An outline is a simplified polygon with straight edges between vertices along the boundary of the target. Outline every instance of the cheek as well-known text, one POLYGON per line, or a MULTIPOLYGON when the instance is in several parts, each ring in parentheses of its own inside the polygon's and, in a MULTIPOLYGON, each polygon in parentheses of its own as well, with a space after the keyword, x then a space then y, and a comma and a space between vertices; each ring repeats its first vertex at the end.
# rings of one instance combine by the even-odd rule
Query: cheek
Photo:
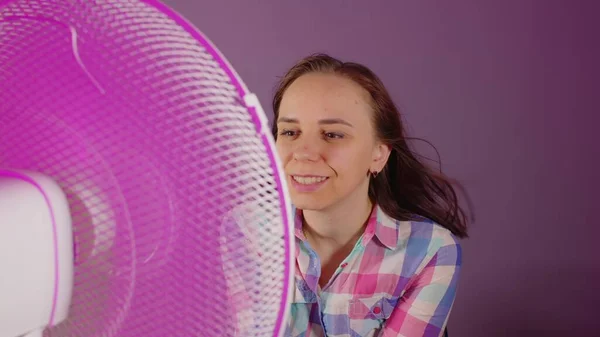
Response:
POLYGON ((288 147, 284 145, 281 141, 275 143, 275 147, 276 151, 282 162, 287 162, 291 156, 291 152, 288 148, 288 147))
POLYGON ((340 174, 344 173, 352 174, 356 171, 365 171, 370 165, 371 152, 363 146, 340 146, 330 148, 324 153, 324 157, 327 163, 340 174))

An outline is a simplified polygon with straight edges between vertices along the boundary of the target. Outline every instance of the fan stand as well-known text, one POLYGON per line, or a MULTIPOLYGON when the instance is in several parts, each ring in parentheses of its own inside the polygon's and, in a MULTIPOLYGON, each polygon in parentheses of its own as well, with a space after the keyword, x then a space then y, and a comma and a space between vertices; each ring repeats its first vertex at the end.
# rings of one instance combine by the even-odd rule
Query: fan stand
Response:
POLYGON ((0 170, 0 266, 4 267, 0 281, 0 297, 2 301, 0 308, 0 337, 42 337, 44 329, 66 320, 70 304, 73 284, 73 267, 74 263, 71 219, 67 198, 57 183, 48 177, 34 172, 11 170, 0 170))
POLYGON ((43 337, 43 329, 38 329, 31 331, 31 332, 21 336, 22 337, 43 337))

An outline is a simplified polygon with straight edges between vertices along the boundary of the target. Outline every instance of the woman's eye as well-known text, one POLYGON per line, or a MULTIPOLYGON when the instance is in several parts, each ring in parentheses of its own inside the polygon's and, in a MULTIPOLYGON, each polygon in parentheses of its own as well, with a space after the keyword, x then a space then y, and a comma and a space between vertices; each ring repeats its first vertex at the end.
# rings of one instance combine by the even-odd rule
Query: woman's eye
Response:
POLYGON ((284 136, 295 136, 296 133, 294 131, 290 130, 282 130, 279 134, 279 135, 284 136))
POLYGON ((343 135, 338 133, 328 132, 324 135, 328 138, 335 139, 339 139, 343 138, 343 135))

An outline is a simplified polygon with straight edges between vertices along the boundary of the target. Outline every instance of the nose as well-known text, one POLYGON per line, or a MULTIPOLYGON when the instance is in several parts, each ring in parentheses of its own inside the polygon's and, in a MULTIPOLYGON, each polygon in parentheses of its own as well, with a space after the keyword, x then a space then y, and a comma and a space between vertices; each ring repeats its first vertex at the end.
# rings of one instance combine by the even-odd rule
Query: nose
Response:
POLYGON ((293 151, 293 159, 301 161, 317 161, 320 157, 320 149, 319 144, 311 140, 306 137, 302 137, 296 140, 296 145, 293 151))

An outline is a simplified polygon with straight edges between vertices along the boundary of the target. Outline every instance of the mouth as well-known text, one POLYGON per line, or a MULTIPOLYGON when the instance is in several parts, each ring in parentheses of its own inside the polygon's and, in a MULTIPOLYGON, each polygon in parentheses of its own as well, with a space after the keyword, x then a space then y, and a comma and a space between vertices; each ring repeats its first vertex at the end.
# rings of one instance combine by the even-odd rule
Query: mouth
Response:
POLYGON ((328 177, 318 176, 304 176, 292 175, 292 180, 297 183, 303 185, 313 185, 321 183, 328 179, 328 177))
POLYGON ((291 185, 296 192, 303 193, 310 193, 315 192, 321 189, 328 181, 329 177, 320 176, 296 175, 291 175, 291 185))

